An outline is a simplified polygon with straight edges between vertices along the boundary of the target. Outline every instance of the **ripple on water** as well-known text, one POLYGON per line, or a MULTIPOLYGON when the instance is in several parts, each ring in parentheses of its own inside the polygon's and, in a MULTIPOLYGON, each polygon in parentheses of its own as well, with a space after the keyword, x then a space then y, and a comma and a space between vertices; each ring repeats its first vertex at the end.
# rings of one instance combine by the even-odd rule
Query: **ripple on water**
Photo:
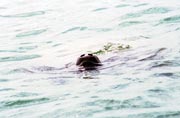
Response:
POLYGON ((20 92, 20 93, 15 94, 17 95, 10 96, 13 97, 29 97, 36 96, 40 95, 36 93, 24 92, 20 92))
POLYGON ((162 7, 153 7, 155 8, 150 8, 142 11, 143 14, 159 14, 166 13, 172 10, 168 9, 170 8, 162 7))
POLYGON ((2 79, 1 77, 0 82, 8 82, 10 80, 6 79, 2 79))
POLYGON ((159 61, 153 62, 150 64, 150 69, 164 67, 175 67, 180 66, 180 63, 175 60, 167 60, 163 61, 159 61))
POLYGON ((165 24, 174 23, 172 24, 176 23, 179 23, 180 21, 180 16, 178 15, 174 16, 173 16, 165 18, 159 21, 158 25, 161 24, 165 24))
POLYGON ((180 111, 158 111, 160 112, 156 111, 156 112, 153 111, 149 113, 142 113, 130 115, 127 115, 129 116, 124 118, 179 118, 180 116, 180 111))
POLYGON ((72 28, 71 28, 62 32, 62 34, 68 33, 74 31, 85 31, 85 30, 99 32, 106 32, 114 30, 111 28, 95 28, 81 27, 74 27, 72 28))
POLYGON ((92 28, 94 29, 90 29, 88 30, 99 32, 108 32, 114 30, 111 28, 92 28))
POLYGON ((149 4, 147 3, 141 3, 143 4, 134 5, 134 7, 136 7, 145 6, 149 4))
POLYGON ((63 44, 61 43, 57 43, 51 46, 53 47, 57 47, 63 44))
POLYGON ((38 46, 22 46, 24 47, 20 47, 17 49, 25 51, 36 49, 38 46))
POLYGON ((127 84, 121 84, 112 86, 112 89, 120 90, 121 89, 128 87, 129 83, 127 84))
POLYGON ((40 55, 24 55, 20 56, 16 56, 2 57, 0 58, 0 62, 4 62, 17 61, 21 61, 26 60, 33 59, 41 57, 40 55))
POLYGON ((115 8, 121 8, 126 7, 131 5, 127 4, 119 4, 121 5, 116 5, 115 8))
POLYGON ((155 73, 154 76, 159 77, 167 77, 174 78, 175 79, 180 77, 179 75, 171 72, 164 72, 160 73, 155 73))
POLYGON ((25 68, 16 68, 18 69, 14 69, 7 72, 7 74, 21 73, 27 73, 25 74, 30 73, 35 73, 31 70, 29 70, 25 68))
POLYGON ((15 89, 11 88, 2 88, 1 90, 0 88, 0 92, 5 91, 10 91, 15 89))
POLYGON ((160 113, 155 113, 157 114, 157 118, 173 118, 171 117, 175 118, 179 118, 180 116, 180 111, 175 111, 171 112, 166 112, 162 113, 164 112, 160 113))
POLYGON ((4 53, 8 52, 15 53, 24 53, 30 50, 36 49, 38 46, 22 46, 20 47, 16 48, 18 49, 10 50, 0 50, 0 53, 4 53))
POLYGON ((104 10, 109 9, 107 8, 103 7, 105 8, 98 8, 93 10, 93 12, 103 11, 104 10))
POLYGON ((40 72, 45 72, 52 71, 65 69, 63 68, 65 67, 59 68, 47 66, 40 66, 38 67, 33 67, 33 70, 36 70, 40 72))
POLYGON ((3 109, 9 107, 7 108, 12 107, 10 108, 15 107, 22 107, 26 106, 31 105, 39 104, 47 102, 51 99, 47 98, 37 98, 35 99, 24 99, 12 100, 11 102, 11 100, 3 102, 0 103, 1 105, 2 103, 2 107, 3 109))
POLYGON ((18 50, 0 50, 0 54, 2 52, 4 52, 2 53, 7 52, 20 53, 24 53, 26 51, 18 50))
POLYGON ((120 27, 126 27, 136 25, 146 23, 142 21, 126 21, 124 22, 119 24, 120 27))
POLYGON ((71 28, 62 32, 62 34, 69 33, 70 32, 80 30, 78 31, 83 31, 89 28, 85 27, 74 27, 72 28, 71 28))
POLYGON ((42 29, 38 30, 34 30, 30 31, 17 34, 16 37, 20 38, 30 36, 38 35, 47 31, 47 29, 42 29))
POLYGON ((165 48, 161 48, 157 49, 152 51, 153 50, 147 51, 146 51, 148 55, 146 57, 142 57, 144 58, 137 60, 140 61, 145 61, 157 59, 161 59, 165 57, 161 56, 161 52, 167 49, 165 48))
POLYGON ((35 11, 33 12, 23 13, 12 15, 0 15, 0 17, 14 18, 28 17, 37 16, 38 15, 42 15, 46 13, 45 11, 35 11))
POLYGON ((158 95, 158 99, 164 99, 164 100, 169 98, 169 94, 167 93, 170 93, 166 90, 161 88, 152 88, 154 89, 150 89, 147 91, 147 95, 150 97, 154 97, 155 99, 158 95))
POLYGON ((155 8, 150 8, 140 11, 136 13, 129 13, 121 17, 123 19, 135 18, 140 17, 147 14, 160 14, 167 13, 172 10, 168 9, 170 8, 162 7, 153 7, 155 8))
POLYGON ((137 97, 125 100, 115 100, 111 99, 97 100, 91 102, 87 102, 86 105, 89 106, 98 106, 102 108, 104 108, 104 110, 117 110, 129 108, 156 108, 160 106, 156 103, 149 101, 148 101, 143 98, 139 96, 137 97))

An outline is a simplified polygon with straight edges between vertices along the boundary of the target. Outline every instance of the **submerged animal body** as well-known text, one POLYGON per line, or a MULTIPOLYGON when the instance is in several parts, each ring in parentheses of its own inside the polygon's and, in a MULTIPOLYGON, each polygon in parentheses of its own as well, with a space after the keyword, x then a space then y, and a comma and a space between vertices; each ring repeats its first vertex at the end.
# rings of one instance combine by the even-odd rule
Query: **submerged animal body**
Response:
POLYGON ((84 54, 80 56, 77 60, 76 65, 80 67, 80 69, 91 70, 96 69, 98 66, 102 66, 102 64, 98 57, 96 55, 90 54, 86 55, 84 54))

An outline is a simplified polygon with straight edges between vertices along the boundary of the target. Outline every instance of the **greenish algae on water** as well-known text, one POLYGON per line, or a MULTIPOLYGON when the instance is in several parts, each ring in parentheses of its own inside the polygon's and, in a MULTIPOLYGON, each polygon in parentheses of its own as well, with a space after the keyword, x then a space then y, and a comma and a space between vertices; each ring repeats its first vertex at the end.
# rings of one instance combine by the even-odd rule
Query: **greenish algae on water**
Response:
POLYGON ((103 54, 109 52, 115 52, 125 50, 131 48, 131 46, 130 45, 126 45, 119 43, 112 43, 110 42, 106 44, 102 47, 103 48, 96 51, 88 51, 89 53, 96 54, 103 54))

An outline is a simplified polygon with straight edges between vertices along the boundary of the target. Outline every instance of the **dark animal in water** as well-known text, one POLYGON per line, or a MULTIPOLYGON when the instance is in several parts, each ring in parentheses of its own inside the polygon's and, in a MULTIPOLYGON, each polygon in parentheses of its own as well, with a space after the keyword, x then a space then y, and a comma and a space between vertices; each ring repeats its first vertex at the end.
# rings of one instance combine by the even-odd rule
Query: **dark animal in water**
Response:
POLYGON ((86 70, 89 70, 96 69, 97 66, 102 66, 102 64, 98 57, 97 56, 92 54, 87 54, 89 55, 82 54, 77 60, 76 65, 86 70))

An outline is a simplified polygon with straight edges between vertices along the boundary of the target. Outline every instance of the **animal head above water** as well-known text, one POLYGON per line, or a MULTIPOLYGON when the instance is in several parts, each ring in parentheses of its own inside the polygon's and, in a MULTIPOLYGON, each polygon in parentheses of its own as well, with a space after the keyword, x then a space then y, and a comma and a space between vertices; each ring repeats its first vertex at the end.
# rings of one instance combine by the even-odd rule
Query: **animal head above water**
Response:
POLYGON ((82 54, 77 60, 76 65, 82 67, 86 69, 92 69, 98 66, 101 66, 102 64, 98 57, 97 56, 92 54, 87 54, 89 55, 82 54))

